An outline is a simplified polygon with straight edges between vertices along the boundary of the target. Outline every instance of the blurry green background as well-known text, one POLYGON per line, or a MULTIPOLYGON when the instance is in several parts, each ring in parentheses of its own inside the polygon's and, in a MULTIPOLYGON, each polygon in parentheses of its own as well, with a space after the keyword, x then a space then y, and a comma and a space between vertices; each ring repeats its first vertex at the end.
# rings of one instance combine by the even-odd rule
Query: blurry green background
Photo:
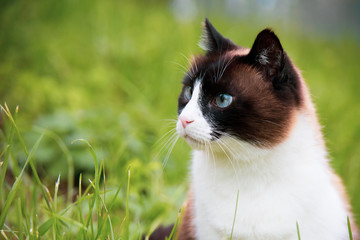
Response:
MULTIPOLYGON (((309 86, 320 117, 332 161, 332 165, 344 181, 351 199, 355 214, 360 217, 360 126, 359 19, 356 13, 360 8, 356 1, 332 1, 323 8, 320 1, 294 1, 290 4, 285 1, 226 1, 222 4, 216 1, 82 1, 78 0, 10 1, 0 2, 0 104, 6 102, 13 111, 18 104, 20 109, 17 122, 28 146, 32 146, 43 128, 50 130, 66 144, 74 161, 76 183, 80 173, 84 174, 83 180, 93 175, 94 165, 87 148, 80 144, 70 144, 74 139, 85 138, 93 145, 99 157, 105 159, 107 188, 112 189, 124 184, 113 211, 114 226, 120 226, 124 214, 125 182, 128 167, 131 166, 130 210, 132 223, 131 228, 136 234, 147 231, 160 222, 167 223, 173 222, 185 196, 188 183, 187 171, 189 165, 190 149, 182 140, 178 141, 163 169, 162 165, 168 150, 159 150, 166 140, 155 143, 175 125, 168 119, 177 119, 177 96, 180 92, 183 67, 188 65, 186 57, 202 52, 197 45, 201 32, 201 23, 206 15, 221 33, 241 45, 250 47, 257 33, 265 27, 272 27, 278 35, 286 51, 300 69, 309 86)), ((45 137, 36 154, 35 160, 39 173, 46 183, 53 185, 60 172, 64 182, 68 173, 68 163, 64 154, 51 137, 45 137)), ((21 164, 26 159, 19 146, 13 149, 13 156, 21 164)), ((0 142, 1 151, 5 145, 0 142)))

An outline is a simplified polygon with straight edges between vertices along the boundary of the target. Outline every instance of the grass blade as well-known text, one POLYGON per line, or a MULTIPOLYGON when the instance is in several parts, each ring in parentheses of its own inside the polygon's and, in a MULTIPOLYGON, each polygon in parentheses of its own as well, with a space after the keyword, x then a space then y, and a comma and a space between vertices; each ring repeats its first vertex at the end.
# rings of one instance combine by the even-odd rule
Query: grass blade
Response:
MULTIPOLYGON (((15 120, 12 115, 11 112, 6 103, 4 104, 5 108, 1 105, 0 106, 0 107, 4 112, 7 116, 11 122, 18 136, 20 142, 23 147, 24 150, 26 155, 28 156, 29 154, 27 148, 23 139, 21 136, 20 132, 16 124, 15 120)), ((19 108, 17 105, 15 112, 17 114, 19 108)))
POLYGON ((33 184, 32 188, 33 187, 31 195, 31 199, 30 210, 29 208, 30 212, 31 230, 32 228, 31 234, 35 237, 37 236, 38 226, 37 212, 38 208, 37 200, 38 194, 38 188, 37 184, 33 184))
POLYGON ((72 198, 74 194, 74 185, 73 187, 74 179, 74 160, 70 152, 70 151, 62 139, 55 132, 39 127, 35 127, 35 130, 39 132, 45 132, 45 135, 52 139, 52 140, 56 142, 56 143, 60 149, 64 154, 68 164, 68 169, 67 188, 67 203, 71 203, 72 198))
POLYGON ((17 200, 17 213, 18 225, 19 239, 23 239, 24 234, 23 233, 23 228, 22 213, 21 204, 21 200, 19 197, 17 200))
POLYGON ((5 200, 4 198, 5 194, 3 189, 6 172, 7 168, 10 151, 9 150, 10 145, 8 144, 4 149, 0 155, 0 160, 5 153, 4 161, 2 161, 0 167, 1 167, 0 178, 0 189, 1 199, 0 203, 2 204, 5 200))
POLYGON ((4 238, 5 240, 9 240, 9 239, 5 233, 4 230, 1 230, 1 234, 4 238))
POLYGON ((129 197, 130 189, 130 185, 131 171, 129 166, 128 173, 127 189, 126 196, 126 213, 125 220, 126 218, 125 229, 125 238, 128 239, 129 239, 129 229, 130 221, 129 216, 130 218, 129 209, 129 197))
POLYGON ((176 220, 171 232, 168 238, 170 240, 176 240, 178 236, 177 236, 178 234, 178 230, 177 232, 178 226, 181 226, 181 223, 183 219, 185 211, 186 211, 186 206, 185 206, 181 209, 180 209, 176 220))
MULTIPOLYGON (((0 155, 0 160, 1 158, 6 152, 10 145, 6 145, 3 151, 2 151, 0 155)), ((1 164, 0 166, 2 166, 1 164)))
MULTIPOLYGON (((38 175, 35 167, 33 163, 29 157, 30 156, 25 143, 16 124, 15 118, 12 116, 11 112, 8 107, 6 103, 5 104, 5 109, 1 104, 0 107, 5 113, 11 122, 13 127, 14 127, 16 133, 26 155, 29 160, 27 163, 29 164, 31 168, 34 175, 36 181, 40 188, 45 199, 45 201, 50 211, 51 207, 51 198, 48 198, 48 197, 44 188, 38 175)), ((15 111, 15 117, 16 117, 19 107, 18 109, 18 105, 15 111)), ((43 132, 41 135, 41 139, 45 133, 43 132)))
POLYGON ((351 227, 350 220, 348 216, 347 218, 347 223, 349 235, 349 239, 352 240, 353 240, 353 237, 351 227))
POLYGON ((14 231, 9 227, 5 224, 5 226, 7 230, 5 230, 13 235, 13 238, 10 239, 19 239, 19 238, 15 232, 16 231, 14 231))
POLYGON ((49 219, 42 224, 40 226, 38 230, 39 234, 40 237, 44 235, 45 233, 49 231, 49 229, 53 226, 54 220, 54 218, 51 218, 49 219))
POLYGON ((233 221, 232 228, 230 236, 230 240, 232 239, 233 233, 234 228, 236 219, 238 205, 239 191, 238 189, 237 194, 235 209, 235 212, 233 221))
POLYGON ((298 239, 299 240, 301 240, 299 228, 298 222, 296 222, 297 231, 298 239))
POLYGON ((101 173, 99 168, 100 168, 97 156, 94 149, 90 143, 87 140, 83 139, 77 139, 72 142, 73 143, 74 143, 78 141, 85 143, 89 148, 89 149, 94 161, 95 172, 94 187, 94 199, 90 205, 89 219, 87 224, 86 227, 88 227, 88 225, 91 221, 91 228, 93 237, 94 235, 93 227, 92 225, 93 223, 91 215, 92 215, 94 205, 96 202, 96 211, 98 215, 98 219, 100 216, 99 214, 101 213, 100 204, 99 185, 100 175, 101 173))
MULTIPOLYGON (((12 125, 11 124, 10 132, 8 138, 7 145, 0 156, 0 160, 4 153, 6 153, 4 159, 2 163, 0 177, 0 203, 3 204, 5 200, 5 194, 3 191, 4 182, 7 169, 7 167, 10 155, 10 150, 13 140, 15 129, 16 128, 12 125)), ((0 110, 6 112, 4 113, 8 116, 7 110, 1 105, 0 106, 0 110)), ((6 104, 5 102, 5 105, 7 108, 6 104)))
POLYGON ((68 223, 72 225, 74 225, 84 230, 87 230, 86 226, 85 226, 79 222, 73 219, 66 217, 56 214, 53 214, 53 217, 57 218, 57 219, 66 223, 68 223))
MULTIPOLYGON (((57 199, 58 191, 60 183, 60 179, 61 175, 59 174, 58 178, 55 185, 55 186, 54 196, 53 213, 57 213, 57 199)), ((58 239, 59 235, 57 229, 57 219, 55 218, 52 227, 53 225, 53 239, 58 239)))
POLYGON ((21 181, 22 176, 28 164, 30 163, 35 151, 36 151, 44 135, 43 133, 38 139, 34 145, 28 156, 26 161, 19 175, 16 179, 8 195, 1 213, 0 218, 0 229, 4 229, 3 228, 7 214, 11 204, 13 201, 15 197, 17 190, 18 187, 21 181))
MULTIPOLYGON (((82 174, 80 174, 79 179, 79 191, 77 201, 78 210, 79 214, 80 221, 83 226, 84 224, 84 220, 82 210, 82 174)), ((83 228, 82 230, 82 236, 83 234, 82 238, 85 239, 86 237, 86 232, 83 228)))

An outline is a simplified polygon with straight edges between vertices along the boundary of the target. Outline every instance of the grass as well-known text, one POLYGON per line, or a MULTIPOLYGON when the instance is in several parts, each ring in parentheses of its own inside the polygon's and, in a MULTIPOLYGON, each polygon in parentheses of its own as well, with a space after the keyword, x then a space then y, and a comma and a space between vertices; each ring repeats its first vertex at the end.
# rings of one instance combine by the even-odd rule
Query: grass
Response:
POLYGON ((238 189, 237 194, 236 201, 234 217, 232 226, 230 236, 230 240, 232 240, 233 233, 235 225, 237 211, 238 203, 239 194, 239 190, 238 189))
POLYGON ((348 216, 347 219, 347 223, 349 235, 349 240, 353 240, 353 238, 351 226, 350 221, 348 216))
MULTIPOLYGON (((66 201, 58 209, 58 196, 61 176, 59 175, 56 181, 53 196, 41 181, 32 161, 33 157, 39 146, 46 132, 45 129, 29 152, 24 144, 23 149, 27 157, 27 159, 19 174, 12 172, 16 178, 6 195, 6 199, 0 215, 0 227, 2 236, 6 239, 38 239, 42 237, 57 239, 70 239, 77 236, 77 239, 141 239, 142 231, 130 237, 130 221, 129 198, 130 190, 131 168, 128 169, 126 189, 126 197, 125 214, 115 237, 113 225, 111 220, 113 215, 111 211, 121 189, 120 185, 108 204, 105 200, 109 192, 115 190, 107 190, 105 182, 105 168, 104 159, 99 162, 95 150, 87 140, 83 139, 74 140, 72 143, 79 142, 84 143, 88 148, 94 161, 95 173, 93 180, 89 179, 89 184, 84 193, 82 193, 82 176, 80 173, 77 198, 73 203, 66 201), (28 191, 24 188, 22 178, 29 164, 36 181, 32 184, 33 189, 28 192, 31 196, 31 208, 27 210, 27 202, 23 195, 28 191), (16 230, 12 229, 12 226, 8 226, 5 222, 9 215, 10 206, 17 207, 16 230), (41 210, 45 215, 39 223, 37 200, 39 198, 46 203, 41 210), (100 178, 103 178, 103 190, 100 186, 100 178), (38 186, 41 190, 40 197, 37 191, 38 186), (13 200, 18 195, 17 203, 13 200), (71 230, 70 234, 65 231, 71 230)), ((20 142, 24 143, 11 112, 6 104, 4 108, 1 104, 1 109, 10 120, 12 125, 8 142, 0 157, 5 156, 2 163, 2 168, 8 162, 10 155, 5 153, 9 151, 10 144, 13 140, 15 131, 20 142)), ((182 220, 186 208, 182 208, 179 212, 170 235, 168 239, 177 239, 176 231, 182 220)), ((237 194, 234 218, 229 239, 232 239, 235 224, 239 193, 238 190, 237 194)), ((349 240, 353 239, 349 218, 347 218, 347 222, 349 234, 349 240)), ((296 223, 298 238, 300 240, 300 232, 298 223, 296 223)), ((2 190, 2 197, 6 191, 2 190)), ((6 172, 6 168, 1 169, 6 172)), ((15 114, 19 113, 16 109, 15 114)), ((64 195, 62 200, 66 199, 64 195)))
MULTIPOLYGON (((301 240, 300 232, 298 222, 296 222, 297 233, 298 239, 299 240, 301 240)), ((352 235, 351 234, 351 236, 352 236, 352 235)))
MULTIPOLYGON (((58 195, 60 183, 60 174, 56 181, 53 196, 40 180, 32 159, 42 140, 45 134, 45 131, 38 139, 30 151, 23 145, 27 159, 19 174, 13 173, 17 178, 10 188, 0 215, 0 228, 4 237, 8 237, 8 233, 17 239, 37 239, 44 236, 52 236, 52 239, 72 238, 72 236, 79 236, 79 239, 97 239, 101 238, 114 239, 114 233, 109 210, 110 211, 113 204, 116 199, 120 189, 117 190, 109 205, 105 205, 105 198, 107 190, 100 190, 100 184, 101 172, 104 168, 104 161, 99 162, 94 149, 89 142, 83 139, 75 140, 86 144, 88 147, 93 158, 95 167, 95 174, 93 180, 89 179, 90 184, 87 188, 84 193, 81 192, 82 178, 80 174, 79 187, 79 193, 75 202, 61 205, 62 208, 58 208, 58 195), (33 188, 29 193, 31 196, 31 208, 27 211, 27 201, 21 196, 28 191, 23 185, 23 176, 25 173, 28 165, 30 165, 32 173, 35 177, 33 188), (19 225, 16 229, 23 229, 23 231, 13 230, 4 222, 10 216, 9 211, 17 195, 20 195, 18 199, 18 210, 19 212, 17 221, 19 225), (45 204, 44 208, 41 213, 48 215, 42 217, 43 222, 39 222, 39 215, 37 203, 39 197, 45 204), (72 233, 68 234, 64 232, 64 228, 71 229, 72 233), (22 221, 25 216, 29 216, 30 222, 25 221, 22 221), (41 196, 37 192, 38 186, 41 190, 41 196), (87 212, 86 216, 82 213, 87 212), (97 219, 95 223, 93 219, 97 219)), ((129 211, 128 207, 130 180, 130 171, 129 169, 126 199, 126 214, 124 218, 125 226, 125 238, 129 238, 129 211)), ((16 123, 7 105, 1 106, 1 108, 11 121, 13 129, 19 133, 16 123)), ((21 135, 17 135, 20 142, 24 142, 21 135)), ((9 141, 13 139, 14 130, 9 137, 9 141)), ((4 162, 8 162, 8 157, 5 157, 4 162)), ((105 174, 103 174, 103 180, 105 183, 105 174)), ((5 150, 9 150, 8 146, 5 150)))
MULTIPOLYGON (((75 1, 42 1, 30 4, 26 1, 21 0, 13 3, 5 2, 0 5, 0 102, 3 106, 2 117, 4 122, 0 132, 0 208, 2 237, 25 239, 121 238, 138 239, 142 233, 148 233, 161 223, 166 224, 174 223, 179 218, 178 213, 186 194, 190 149, 182 141, 178 141, 163 168, 167 152, 159 154, 153 144, 173 127, 166 119, 176 119, 177 99, 183 74, 178 64, 187 66, 187 61, 183 56, 201 52, 196 45, 201 33, 200 24, 203 16, 188 22, 178 22, 172 15, 166 2, 145 4, 141 1, 102 2, 90 1, 83 3, 75 1)), ((308 82, 322 122, 333 166, 345 182, 356 217, 360 215, 360 163, 358 159, 360 146, 360 97, 357 91, 360 87, 358 67, 359 44, 349 35, 334 38, 320 34, 309 36, 299 28, 286 29, 274 21, 267 21, 280 37, 285 48, 308 82)), ((210 12, 206 14, 224 35, 245 46, 250 46, 257 33, 266 26, 254 21, 245 22, 226 18, 210 12)), ((168 143, 166 136, 160 146, 168 143)))
MULTIPOLYGON (((4 106, 0 105, 2 110, 11 122, 11 129, 7 144, 0 157, 4 156, 2 163, 3 178, 7 171, 11 171, 16 180, 11 186, 8 186, 8 191, 2 187, 2 191, 2 196, 6 196, 0 215, 0 227, 2 236, 6 239, 38 239, 42 237, 54 239, 73 239, 76 235, 78 239, 141 239, 142 231, 134 232, 130 225, 135 224, 130 219, 130 210, 129 206, 131 167, 127 171, 127 178, 125 203, 125 213, 119 228, 115 231, 111 220, 113 215, 111 212, 120 192, 122 183, 117 190, 113 189, 107 189, 105 182, 105 165, 104 160, 99 161, 96 154, 95 150, 87 140, 83 139, 74 140, 72 143, 81 142, 87 146, 94 162, 95 169, 95 173, 92 179, 87 179, 90 183, 83 193, 82 190, 82 174, 79 178, 78 193, 74 202, 68 202, 65 195, 58 195, 59 191, 61 176, 59 174, 52 195, 49 190, 41 180, 32 160, 37 150, 45 135, 47 130, 44 130, 29 152, 26 145, 22 144, 24 153, 27 157, 25 164, 21 167, 19 166, 14 169, 22 169, 19 173, 4 167, 10 158, 9 149, 13 140, 16 131, 19 142, 23 143, 25 142, 19 131, 18 127, 10 110, 6 104, 4 106), (23 179, 25 174, 30 174, 34 176, 34 181, 29 184, 33 189, 27 189, 26 184, 23 179), (16 208, 12 210, 18 211, 15 219, 11 219, 11 207, 16 208), (27 207, 29 203, 25 196, 30 194, 30 208, 27 207), (26 173, 29 164, 31 167, 31 172, 26 173), (103 190, 99 182, 102 177, 103 190), (40 207, 38 204, 38 199, 42 202, 40 207), (111 197, 110 201, 106 202, 107 197, 111 197), (111 192, 116 193, 111 196, 111 192), (40 187, 40 193, 37 192, 40 187)), ((174 228, 169 239, 176 239, 175 234, 176 229, 183 216, 183 211, 180 211, 176 220, 174 228)), ((3 179, 1 187, 6 186, 3 179)))

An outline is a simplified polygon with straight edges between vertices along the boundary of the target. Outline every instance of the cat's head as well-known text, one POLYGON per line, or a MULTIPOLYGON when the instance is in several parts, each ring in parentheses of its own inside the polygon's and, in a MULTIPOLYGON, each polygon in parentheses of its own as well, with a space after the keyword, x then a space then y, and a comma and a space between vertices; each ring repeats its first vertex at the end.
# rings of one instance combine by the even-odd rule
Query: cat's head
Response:
POLYGON ((249 143, 254 145, 267 147, 276 145, 284 140, 291 129, 295 112, 303 103, 300 77, 284 50, 278 38, 273 31, 266 29, 259 33, 251 49, 247 49, 236 45, 230 40, 222 36, 212 25, 209 20, 205 19, 202 38, 200 45, 206 51, 205 55, 194 57, 193 62, 183 80, 183 87, 178 100, 178 119, 176 128, 179 135, 185 139, 192 147, 197 149, 225 138, 230 138, 249 143))

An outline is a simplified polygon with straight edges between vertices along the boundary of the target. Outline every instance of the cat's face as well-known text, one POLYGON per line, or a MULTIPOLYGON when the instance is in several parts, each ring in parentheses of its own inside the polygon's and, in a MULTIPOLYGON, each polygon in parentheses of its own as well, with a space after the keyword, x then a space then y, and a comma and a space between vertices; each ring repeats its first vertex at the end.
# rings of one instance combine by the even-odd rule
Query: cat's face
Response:
POLYGON ((183 83, 183 88, 178 101, 178 112, 177 131, 193 148, 198 149, 225 138, 237 139, 254 145, 268 147, 280 143, 288 134, 292 125, 294 113, 302 104, 301 87, 298 74, 292 65, 275 34, 269 30, 262 31, 257 37, 253 46, 250 50, 238 46, 220 35, 206 18, 204 28, 203 47, 207 50, 206 55, 194 58, 191 68, 184 78, 183 83))

